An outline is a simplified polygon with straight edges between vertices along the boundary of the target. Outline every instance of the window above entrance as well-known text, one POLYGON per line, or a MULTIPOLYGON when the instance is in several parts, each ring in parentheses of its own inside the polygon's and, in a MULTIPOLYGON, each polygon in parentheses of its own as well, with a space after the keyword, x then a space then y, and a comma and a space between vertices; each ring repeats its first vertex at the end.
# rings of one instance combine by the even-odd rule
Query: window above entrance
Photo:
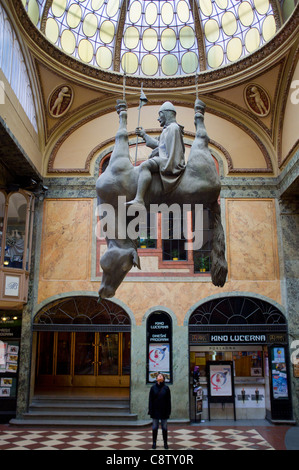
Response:
POLYGON ((43 325, 55 325, 59 330, 59 325, 78 325, 82 326, 86 325, 101 326, 114 326, 118 328, 130 327, 130 318, 123 308, 108 300, 103 300, 99 304, 96 297, 78 296, 55 301, 41 309, 35 318, 34 325, 35 330, 41 329, 43 325))
POLYGON ((286 325, 286 320, 283 314, 274 306, 268 302, 250 297, 236 296, 230 296, 220 299, 211 300, 201 305, 195 309, 190 318, 189 323, 190 326, 205 325, 286 325))

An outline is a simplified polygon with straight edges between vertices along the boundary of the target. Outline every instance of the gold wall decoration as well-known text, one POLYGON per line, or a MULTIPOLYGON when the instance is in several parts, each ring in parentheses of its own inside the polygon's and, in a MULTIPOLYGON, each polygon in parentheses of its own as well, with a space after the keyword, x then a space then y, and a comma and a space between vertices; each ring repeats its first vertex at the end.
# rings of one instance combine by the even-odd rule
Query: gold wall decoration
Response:
POLYGON ((72 104, 74 95, 72 87, 69 85, 62 84, 55 88, 50 95, 48 101, 48 111, 51 116, 55 118, 59 118, 63 116, 67 113, 70 108, 72 104))
POLYGON ((270 98, 268 94, 262 86, 255 83, 249 83, 244 90, 244 98, 247 105, 250 110, 256 115, 260 117, 265 117, 269 114, 271 106, 270 98))

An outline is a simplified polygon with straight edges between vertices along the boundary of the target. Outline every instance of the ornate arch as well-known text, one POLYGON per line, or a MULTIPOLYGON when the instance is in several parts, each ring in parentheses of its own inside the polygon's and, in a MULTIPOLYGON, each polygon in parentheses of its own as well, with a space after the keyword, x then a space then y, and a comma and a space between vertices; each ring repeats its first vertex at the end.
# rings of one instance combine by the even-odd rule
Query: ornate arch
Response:
POLYGON ((269 299, 265 299, 260 296, 253 296, 252 293, 234 293, 221 296, 214 296, 201 302, 196 306, 190 309, 185 319, 185 325, 188 321, 190 331, 216 326, 229 327, 235 326, 242 327, 247 327, 254 326, 255 328, 261 325, 271 327, 277 327, 282 329, 286 329, 287 322, 284 314, 277 304, 273 302, 269 299))
POLYGON ((62 329, 75 330, 83 328, 89 328, 100 331, 102 328, 117 331, 130 331, 132 323, 132 316, 126 310, 121 302, 104 299, 99 303, 96 295, 85 295, 82 293, 75 295, 68 293, 64 297, 60 296, 44 303, 44 305, 39 308, 34 317, 33 324, 34 331, 46 329, 50 330, 62 329))

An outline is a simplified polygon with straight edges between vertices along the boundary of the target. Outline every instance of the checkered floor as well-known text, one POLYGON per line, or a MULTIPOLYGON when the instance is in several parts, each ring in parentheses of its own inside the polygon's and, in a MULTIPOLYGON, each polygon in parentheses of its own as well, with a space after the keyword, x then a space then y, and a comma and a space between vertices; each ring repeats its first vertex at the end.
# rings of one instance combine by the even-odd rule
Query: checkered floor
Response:
MULTIPOLYGON (((151 450, 151 429, 141 430, 62 430, 7 429, 0 431, 0 450, 112 450, 151 450)), ((190 427, 179 429, 169 429, 168 436, 169 449, 174 451, 189 450, 275 450, 262 436, 256 429, 241 430, 236 428, 220 430, 208 428, 196 428, 190 427)), ((157 445, 157 450, 163 450, 162 433, 159 429, 157 445)))

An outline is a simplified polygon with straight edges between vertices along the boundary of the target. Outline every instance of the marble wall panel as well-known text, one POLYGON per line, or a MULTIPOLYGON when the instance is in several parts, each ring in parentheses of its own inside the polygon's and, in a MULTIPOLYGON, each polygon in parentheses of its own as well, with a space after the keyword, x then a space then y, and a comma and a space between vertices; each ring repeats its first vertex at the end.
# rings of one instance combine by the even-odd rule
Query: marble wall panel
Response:
POLYGON ((275 210, 274 200, 267 199, 250 200, 246 199, 227 200, 227 244, 229 268, 229 275, 232 280, 273 280, 279 278, 275 210))
POLYGON ((40 279, 48 281, 71 281, 86 280, 90 278, 91 241, 92 235, 92 200, 45 200, 44 212, 42 244, 40 279))

